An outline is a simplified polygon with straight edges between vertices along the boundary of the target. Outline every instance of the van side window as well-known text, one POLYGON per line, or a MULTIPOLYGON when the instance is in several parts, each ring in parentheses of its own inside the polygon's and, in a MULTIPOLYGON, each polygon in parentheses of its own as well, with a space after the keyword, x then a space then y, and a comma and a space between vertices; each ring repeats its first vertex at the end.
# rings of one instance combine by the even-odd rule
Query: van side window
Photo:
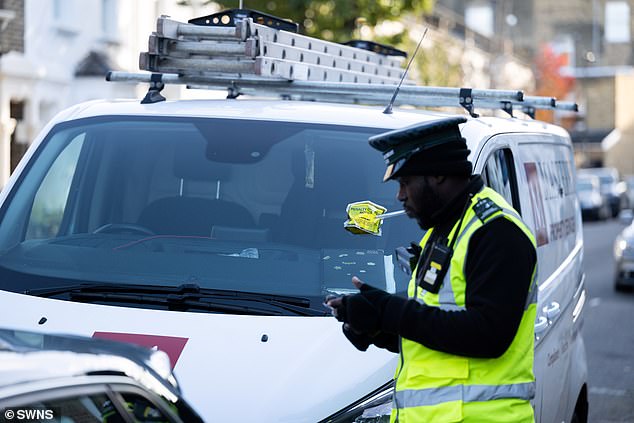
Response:
POLYGON ((517 182, 512 153, 510 149, 499 149, 491 154, 487 160, 482 174, 485 184, 499 193, 521 214, 519 199, 517 188, 517 182))

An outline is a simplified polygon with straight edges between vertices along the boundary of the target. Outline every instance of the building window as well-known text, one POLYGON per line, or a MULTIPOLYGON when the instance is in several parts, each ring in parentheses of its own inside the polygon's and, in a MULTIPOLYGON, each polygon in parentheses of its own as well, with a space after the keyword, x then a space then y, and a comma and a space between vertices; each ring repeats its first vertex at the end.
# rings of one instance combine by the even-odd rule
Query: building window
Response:
POLYGON ((71 0, 53 0, 52 4, 53 10, 53 21, 58 24, 69 24, 71 19, 70 13, 73 9, 73 5, 71 4, 71 0))
POLYGON ((465 23, 468 28, 481 34, 488 37, 492 37, 494 33, 494 11, 492 5, 488 2, 476 1, 466 7, 465 12, 465 23))
POLYGON ((605 40, 610 43, 629 43, 631 38, 630 35, 630 7, 626 1, 608 1, 605 6, 605 40))
POLYGON ((117 0, 101 0, 102 6, 101 27, 104 34, 110 37, 114 37, 116 33, 118 28, 117 21, 117 0))
POLYGON ((57 31, 59 35, 72 37, 78 35, 78 24, 76 21, 77 5, 74 0, 52 0, 52 22, 53 26, 57 31))

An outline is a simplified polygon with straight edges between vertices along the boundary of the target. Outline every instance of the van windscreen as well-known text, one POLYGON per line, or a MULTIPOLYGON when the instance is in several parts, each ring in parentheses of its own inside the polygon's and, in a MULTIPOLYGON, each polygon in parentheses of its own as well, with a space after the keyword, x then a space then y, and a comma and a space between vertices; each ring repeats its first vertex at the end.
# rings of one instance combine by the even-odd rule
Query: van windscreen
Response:
POLYGON ((352 291, 351 276, 356 275, 374 285, 390 291, 405 290, 406 278, 394 264, 393 252, 396 246, 421 239, 421 231, 415 223, 403 216, 385 222, 382 236, 353 235, 344 229, 347 203, 366 199, 392 210, 400 209, 394 183, 381 184, 385 165, 381 155, 368 146, 367 139, 381 129, 268 121, 219 119, 112 116, 77 120, 58 125, 40 145, 33 159, 13 188, 0 213, 0 279, 5 290, 20 291, 74 283, 121 283, 175 286, 191 283, 207 288, 302 296, 320 304, 325 294, 352 291))

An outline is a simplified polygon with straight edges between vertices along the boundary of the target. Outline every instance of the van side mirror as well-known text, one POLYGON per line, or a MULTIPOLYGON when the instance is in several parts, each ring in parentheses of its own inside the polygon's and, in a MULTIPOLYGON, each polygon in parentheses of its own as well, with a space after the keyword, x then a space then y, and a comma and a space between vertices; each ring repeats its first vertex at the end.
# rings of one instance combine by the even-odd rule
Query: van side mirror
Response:
POLYGON ((618 216, 620 223, 621 223, 625 225, 629 225, 633 222, 634 218, 634 213, 632 209, 622 209, 618 216))

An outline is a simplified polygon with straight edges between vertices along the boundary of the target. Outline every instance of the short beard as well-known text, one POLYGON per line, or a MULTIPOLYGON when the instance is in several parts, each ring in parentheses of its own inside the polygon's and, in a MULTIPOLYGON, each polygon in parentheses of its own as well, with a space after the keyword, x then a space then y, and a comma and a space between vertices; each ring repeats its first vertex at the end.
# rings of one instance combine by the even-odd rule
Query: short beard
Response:
POLYGON ((436 191, 433 190, 426 182, 417 200, 419 200, 419 204, 417 204, 417 209, 420 210, 416 217, 417 223, 422 230, 427 230, 434 226, 438 223, 438 216, 435 216, 437 212, 441 209, 443 205, 442 200, 436 191), (420 203, 423 207, 418 207, 420 203))

